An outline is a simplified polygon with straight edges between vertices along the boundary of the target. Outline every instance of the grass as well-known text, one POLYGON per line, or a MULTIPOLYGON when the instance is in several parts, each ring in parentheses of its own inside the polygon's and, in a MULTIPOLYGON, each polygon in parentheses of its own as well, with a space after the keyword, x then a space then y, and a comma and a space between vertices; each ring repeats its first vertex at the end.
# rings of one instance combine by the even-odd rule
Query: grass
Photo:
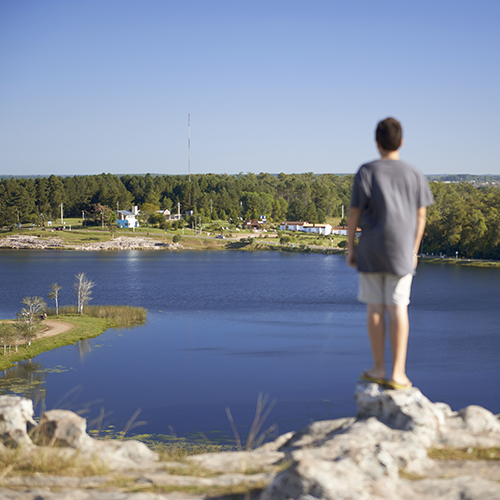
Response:
POLYGON ((217 453, 225 451, 235 451, 234 445, 222 444, 211 441, 204 436, 189 439, 184 437, 179 437, 171 435, 167 435, 137 434, 125 437, 125 431, 117 432, 107 429, 101 433, 96 430, 89 430, 88 433, 94 438, 106 440, 110 439, 137 440, 142 442, 147 445, 150 449, 158 453, 162 462, 183 462, 186 457, 200 454, 211 453, 217 453))
POLYGON ((99 241, 109 241, 111 238, 111 234, 109 231, 93 230, 79 230, 75 229, 62 231, 58 231, 47 229, 44 231, 39 228, 32 230, 0 230, 0 238, 4 238, 17 235, 31 236, 41 238, 39 239, 60 238, 66 244, 70 244, 75 245, 99 241))
MULTIPOLYGON (((95 318, 106 319, 110 324, 109 326, 118 328, 135 326, 144 323, 147 318, 147 310, 141 307, 106 305, 93 305, 91 306, 85 306, 84 310, 85 316, 95 318)), ((64 306, 59 308, 59 319, 62 316, 72 316, 77 315, 77 306, 64 306)), ((55 309, 51 308, 48 311, 48 316, 55 316, 55 309)))
POLYGON ((77 452, 54 448, 45 447, 31 451, 25 451, 20 447, 16 448, 4 448, 0 454, 0 480, 8 476, 30 476, 36 474, 41 474, 59 476, 69 476, 84 477, 107 474, 109 470, 106 464, 96 459, 90 461, 80 459, 77 452))
POLYGON ((433 448, 428 450, 428 455, 431 459, 438 460, 472 461, 479 460, 500 461, 500 448, 487 448, 471 447, 469 448, 433 448))
POLYGON ((485 260, 475 259, 468 259, 462 258, 456 259, 453 257, 449 257, 445 258, 433 256, 425 256, 420 258, 422 262, 431 263, 446 264, 462 266, 479 267, 491 268, 494 267, 500 267, 500 261, 485 260))
MULTIPOLYGON (((18 346, 18 352, 12 351, 0 357, 0 371, 10 368, 17 362, 34 357, 44 352, 60 347, 72 344, 84 339, 97 337, 109 328, 118 327, 127 327, 135 325, 145 321, 146 317, 146 310, 142 308, 132 308, 125 306, 93 306, 95 314, 99 314, 107 308, 111 308, 112 312, 108 317, 94 317, 87 314, 82 315, 70 314, 55 316, 52 319, 60 320, 72 324, 73 328, 66 332, 50 337, 33 340, 31 345, 18 346), (133 318, 137 319, 137 322, 132 322, 133 318), (138 311, 129 312, 135 309, 138 311)), ((90 311, 93 307, 87 307, 90 311)))
POLYGON ((132 479, 124 477, 115 477, 105 485, 111 489, 118 488, 120 492, 133 493, 137 492, 146 493, 183 493, 212 498, 232 497, 234 500, 254 498, 258 498, 263 490, 267 485, 267 481, 251 482, 244 482, 237 484, 225 486, 184 486, 149 484, 138 484, 132 479))
MULTIPOLYGON (((455 461, 459 462, 464 461, 476 461, 480 460, 491 461, 500 461, 500 448, 482 448, 478 447, 460 448, 448 448, 431 448, 426 451, 430 459, 441 461, 455 461)), ((427 477, 408 472, 404 469, 399 470, 399 476, 403 479, 414 481, 425 479, 427 477)))

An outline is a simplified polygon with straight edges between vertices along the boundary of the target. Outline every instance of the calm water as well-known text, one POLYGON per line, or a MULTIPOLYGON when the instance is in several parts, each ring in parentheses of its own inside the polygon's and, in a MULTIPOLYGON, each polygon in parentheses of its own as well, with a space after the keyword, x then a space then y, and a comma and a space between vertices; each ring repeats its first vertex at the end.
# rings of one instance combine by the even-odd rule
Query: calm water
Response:
MULTIPOLYGON (((358 374, 371 363, 363 306, 356 301, 357 273, 348 269, 342 256, 255 252, 61 252, 0 251, 2 285, 0 289, 0 318, 11 318, 20 310, 22 297, 37 295, 47 297, 52 282, 62 285, 60 304, 75 304, 73 290, 74 274, 84 271, 95 283, 92 304, 129 304, 148 308, 148 324, 128 330, 110 330, 97 338, 45 353, 4 374, 4 391, 13 390, 5 378, 17 378, 14 390, 34 396, 43 387, 46 407, 85 410, 90 425, 103 412, 103 424, 121 431, 136 410, 142 409, 136 420, 147 422, 131 432, 188 435, 201 431, 211 437, 232 435, 224 407, 229 407, 243 435, 252 421, 258 392, 268 393, 277 402, 266 424, 277 424, 279 432, 300 428, 311 421, 351 415, 355 412, 353 393, 358 374)), ((470 404, 480 404, 496 413, 500 413, 500 270, 430 265, 419 265, 410 307, 411 335, 408 360, 408 375, 431 400, 448 402, 455 410, 470 404)))

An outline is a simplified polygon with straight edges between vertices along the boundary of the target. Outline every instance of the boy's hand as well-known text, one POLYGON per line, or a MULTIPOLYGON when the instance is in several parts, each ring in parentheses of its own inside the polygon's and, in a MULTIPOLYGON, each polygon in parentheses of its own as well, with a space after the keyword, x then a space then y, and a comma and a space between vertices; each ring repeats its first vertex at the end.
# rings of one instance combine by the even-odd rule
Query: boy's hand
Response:
POLYGON ((347 258, 347 262, 348 266, 355 269, 357 268, 355 251, 350 249, 348 251, 347 258))

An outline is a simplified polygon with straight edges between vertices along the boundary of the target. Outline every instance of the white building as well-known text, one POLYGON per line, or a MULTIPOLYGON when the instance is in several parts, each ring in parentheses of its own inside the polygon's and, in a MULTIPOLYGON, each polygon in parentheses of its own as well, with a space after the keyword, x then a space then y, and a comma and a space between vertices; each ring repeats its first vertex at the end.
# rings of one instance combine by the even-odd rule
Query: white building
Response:
POLYGON ((167 210, 161 210, 157 211, 157 213, 162 214, 165 218, 165 220, 179 220, 182 218, 181 217, 180 213, 176 214, 172 214, 170 210, 166 209, 167 210))
POLYGON ((321 234, 327 235, 331 234, 332 230, 332 226, 330 224, 310 223, 299 221, 301 222, 294 221, 292 222, 288 221, 280 223, 280 230, 296 231, 303 232, 321 234))
POLYGON ((343 226, 337 226, 332 228, 332 234, 347 236, 348 235, 348 231, 347 227, 343 226))
POLYGON ((282 222, 280 225, 280 230, 297 231, 302 231, 302 228, 305 223, 306 222, 292 222, 286 221, 288 222, 282 222))
POLYGON ((332 230, 332 226, 330 224, 308 223, 304 223, 302 227, 302 231, 309 233, 313 233, 327 235, 331 234, 332 230))
POLYGON ((139 227, 139 222, 136 218, 138 214, 138 207, 134 206, 131 211, 127 210, 117 210, 117 219, 116 221, 117 227, 128 228, 139 227))

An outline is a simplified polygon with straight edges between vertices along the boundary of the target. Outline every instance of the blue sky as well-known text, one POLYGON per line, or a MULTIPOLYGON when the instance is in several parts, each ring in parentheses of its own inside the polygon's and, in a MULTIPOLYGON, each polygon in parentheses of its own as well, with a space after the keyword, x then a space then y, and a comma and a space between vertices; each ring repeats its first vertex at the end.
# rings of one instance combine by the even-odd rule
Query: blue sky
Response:
POLYGON ((191 115, 191 173, 285 172, 354 173, 360 164, 376 157, 373 135, 377 120, 392 115, 403 122, 406 143, 400 154, 427 174, 452 173, 499 174, 500 101, 499 28, 500 1, 407 1, 183 0, 0 0, 0 175, 62 175, 146 173, 176 174, 188 173, 187 114, 191 115))

